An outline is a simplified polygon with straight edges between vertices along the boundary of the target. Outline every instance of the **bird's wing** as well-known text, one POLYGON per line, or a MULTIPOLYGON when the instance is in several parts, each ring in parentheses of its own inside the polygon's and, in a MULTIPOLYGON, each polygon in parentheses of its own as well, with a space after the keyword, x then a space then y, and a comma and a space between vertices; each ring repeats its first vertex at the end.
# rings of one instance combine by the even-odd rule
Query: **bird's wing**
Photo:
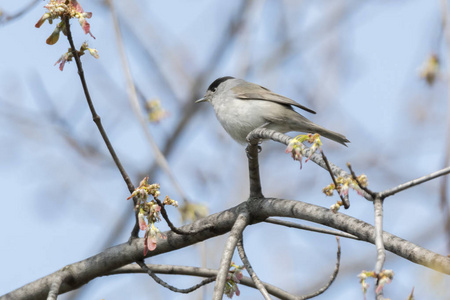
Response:
MULTIPOLYGON (((275 102, 281 104, 288 105, 292 105, 304 110, 312 114, 316 114, 316 112, 302 105, 291 99, 272 92, 266 88, 255 84, 246 85, 246 93, 235 93, 236 98, 245 100, 249 99, 258 100, 263 100, 275 102)), ((238 87, 233 88, 234 92, 235 91, 240 89, 235 89, 240 86, 236 86, 238 87)))

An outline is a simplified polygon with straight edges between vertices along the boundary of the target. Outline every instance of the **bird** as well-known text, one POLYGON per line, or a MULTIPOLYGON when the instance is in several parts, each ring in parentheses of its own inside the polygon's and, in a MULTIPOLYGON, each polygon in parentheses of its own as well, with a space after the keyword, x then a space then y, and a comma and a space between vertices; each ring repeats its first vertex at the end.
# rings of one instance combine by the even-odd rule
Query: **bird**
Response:
POLYGON ((213 81, 209 86, 204 97, 199 99, 194 103, 206 102, 210 102, 212 105, 218 120, 227 133, 236 141, 241 144, 247 144, 247 135, 253 130, 259 127, 264 128, 271 129, 281 133, 294 132, 315 133, 341 144, 345 146, 350 142, 344 135, 327 129, 314 123, 294 110, 292 106, 297 107, 309 113, 316 114, 316 112, 304 106, 289 98, 279 95, 260 85, 230 76, 224 76, 213 81))

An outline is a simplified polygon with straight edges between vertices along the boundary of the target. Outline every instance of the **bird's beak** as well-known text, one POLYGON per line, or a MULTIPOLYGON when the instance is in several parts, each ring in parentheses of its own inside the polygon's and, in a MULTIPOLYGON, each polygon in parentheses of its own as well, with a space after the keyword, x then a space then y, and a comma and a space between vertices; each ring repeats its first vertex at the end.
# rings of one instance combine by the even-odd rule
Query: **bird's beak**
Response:
POLYGON ((201 98, 195 101, 195 103, 198 103, 208 101, 208 98, 206 97, 202 97, 204 98, 201 98))

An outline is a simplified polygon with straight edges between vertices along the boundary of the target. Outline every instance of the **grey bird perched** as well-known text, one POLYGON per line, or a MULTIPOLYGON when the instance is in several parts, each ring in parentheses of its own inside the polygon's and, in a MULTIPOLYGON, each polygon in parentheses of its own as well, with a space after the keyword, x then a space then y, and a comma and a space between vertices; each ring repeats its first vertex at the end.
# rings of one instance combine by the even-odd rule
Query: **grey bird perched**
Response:
POLYGON ((259 127, 270 129, 283 133, 292 131, 308 133, 317 133, 327 138, 345 145, 350 141, 344 135, 331 131, 312 122, 292 109, 293 105, 315 115, 316 112, 288 98, 277 94, 259 85, 229 76, 216 79, 208 88, 204 97, 196 101, 196 103, 207 101, 211 103, 218 119, 222 126, 233 139, 242 144, 245 144, 247 135, 253 130, 259 127))

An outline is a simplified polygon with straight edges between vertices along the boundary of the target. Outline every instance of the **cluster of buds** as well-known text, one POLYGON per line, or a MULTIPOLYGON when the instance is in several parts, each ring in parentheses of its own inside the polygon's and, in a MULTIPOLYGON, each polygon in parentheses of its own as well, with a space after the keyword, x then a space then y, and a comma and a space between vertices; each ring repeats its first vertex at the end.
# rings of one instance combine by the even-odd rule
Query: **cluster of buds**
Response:
POLYGON ((94 38, 95 38, 90 31, 90 24, 85 20, 92 17, 92 12, 85 12, 79 3, 75 0, 50 0, 48 4, 43 7, 48 10, 38 21, 35 26, 35 27, 39 28, 47 19, 50 24, 52 24, 54 19, 61 19, 61 23, 58 23, 54 31, 51 35, 46 42, 51 45, 55 44, 58 40, 61 32, 62 32, 66 35, 67 34, 63 18, 66 17, 70 19, 73 18, 77 18, 82 28, 86 34, 90 34, 94 38))
POLYGON ((375 291, 377 294, 381 292, 386 284, 388 284, 392 281, 394 274, 395 273, 391 270, 385 270, 381 271, 378 275, 376 272, 372 271, 367 271, 363 270, 358 276, 365 298, 369 285, 366 281, 367 278, 375 278, 377 281, 377 287, 375 291))
POLYGON ((429 86, 433 85, 440 73, 440 65, 438 56, 435 54, 433 54, 429 56, 420 69, 420 77, 426 81, 429 86))
MULTIPOLYGON (((144 248, 144 255, 146 255, 148 251, 153 251, 157 245, 157 238, 164 239, 166 238, 154 224, 157 222, 161 221, 160 210, 161 212, 161 206, 157 204, 158 197, 160 194, 160 188, 159 184, 148 184, 148 177, 145 177, 140 183, 139 187, 135 189, 131 196, 126 199, 128 200, 135 197, 136 201, 135 211, 139 211, 138 216, 139 226, 141 230, 145 231, 144 240, 145 247, 144 248), (153 196, 152 200, 148 201, 149 196, 153 196)), ((170 205, 178 207, 178 202, 166 196, 162 204, 165 205, 170 205)))
POLYGON ((160 100, 156 99, 145 102, 148 113, 148 117, 150 122, 158 122, 164 118, 168 115, 167 111, 162 107, 160 100))
MULTIPOLYGON (((342 197, 348 197, 348 193, 350 188, 354 190, 360 195, 362 195, 362 191, 360 187, 361 186, 366 188, 368 184, 368 180, 366 175, 363 174, 357 177, 357 181, 352 179, 352 177, 348 176, 338 176, 336 179, 337 186, 333 183, 323 188, 322 192, 327 196, 332 196, 335 189, 342 197)), ((339 200, 337 203, 332 205, 330 208, 333 212, 337 212, 342 204, 339 200)))
MULTIPOLYGON (((69 48, 67 52, 61 56, 55 64, 55 65, 59 64, 59 68, 62 72, 66 62, 71 61, 72 61, 73 57, 73 54, 70 48, 69 48)), ((84 55, 86 50, 95 58, 98 59, 99 57, 97 49, 89 48, 87 42, 84 42, 80 48, 79 52, 78 50, 78 55, 80 56, 84 55)))
POLYGON ((285 151, 287 153, 291 153, 292 159, 300 161, 300 168, 302 168, 302 158, 306 150, 303 144, 305 141, 313 145, 309 148, 310 152, 308 157, 305 162, 306 162, 311 158, 312 154, 316 152, 319 149, 321 149, 322 143, 320 139, 320 135, 316 133, 314 134, 310 133, 305 135, 299 135, 292 139, 289 143, 285 151))
POLYGON ((237 283, 239 283, 243 276, 242 271, 244 268, 244 266, 239 266, 235 264, 232 261, 230 268, 235 268, 228 272, 227 279, 224 290, 224 294, 227 295, 228 298, 232 298, 235 293, 237 297, 240 295, 240 291, 237 285, 237 283))

